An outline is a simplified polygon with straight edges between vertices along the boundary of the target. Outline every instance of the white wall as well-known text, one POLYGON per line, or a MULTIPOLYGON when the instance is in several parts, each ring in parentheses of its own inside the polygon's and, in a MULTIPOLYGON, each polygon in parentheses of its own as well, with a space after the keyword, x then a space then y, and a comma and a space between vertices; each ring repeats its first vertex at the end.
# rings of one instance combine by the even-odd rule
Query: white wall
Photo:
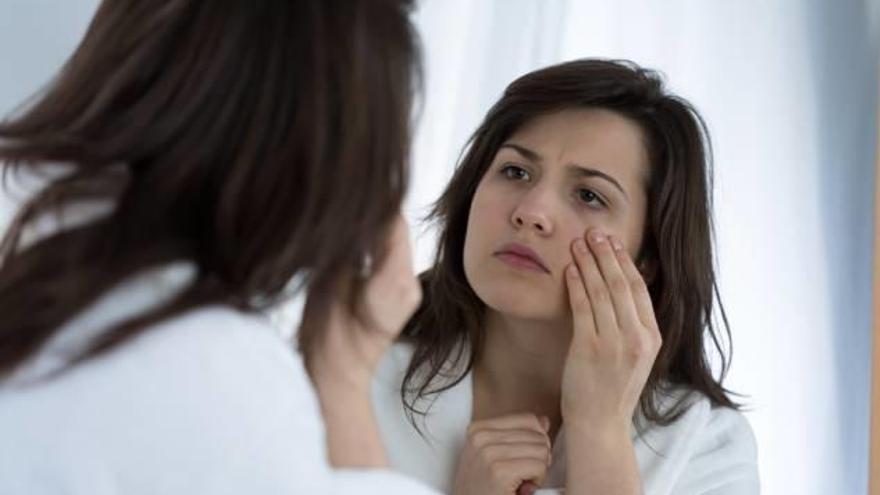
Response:
MULTIPOLYGON (((524 72, 550 63, 588 56, 627 58, 665 73, 673 90, 691 100, 707 120, 715 147, 716 178, 715 191, 720 285, 732 328, 734 357, 727 386, 748 395, 749 413, 759 444, 759 459, 764 494, 861 494, 867 491, 873 170, 877 117, 878 1, 760 1, 716 2, 676 0, 596 0, 502 1, 424 0, 416 19, 423 32, 427 61, 427 104, 415 150, 416 176, 409 203, 412 212, 435 200, 464 140, 510 80, 524 72)), ((417 244, 419 263, 427 264, 434 238, 429 231, 417 244)))
MULTIPOLYGON (((48 83, 68 57, 81 39, 100 0, 0 0, 0 119, 5 118, 21 107, 21 105, 35 95, 48 83)), ((7 194, 0 194, 0 232, 4 231, 13 214, 14 204, 7 194)))
POLYGON ((0 4, 0 69, 0 115, 6 115, 20 103, 32 95, 50 79, 67 58, 82 36, 98 4, 99 0, 3 0, 0 4))

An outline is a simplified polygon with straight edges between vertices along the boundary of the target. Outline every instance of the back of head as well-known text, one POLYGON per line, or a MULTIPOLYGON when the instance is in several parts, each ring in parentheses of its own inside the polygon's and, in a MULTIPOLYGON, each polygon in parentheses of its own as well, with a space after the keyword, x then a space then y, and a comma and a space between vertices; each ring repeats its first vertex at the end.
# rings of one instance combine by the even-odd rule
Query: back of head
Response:
POLYGON ((221 303, 252 311, 276 300, 295 273, 308 274, 307 284, 317 288, 356 283, 348 275, 362 253, 372 253, 380 260, 383 230, 397 212, 406 187, 411 100, 417 85, 419 58, 415 34, 408 20, 409 2, 398 0, 155 1, 103 0, 82 42, 54 81, 15 117, 0 124, 0 159, 9 173, 37 171, 48 162, 64 164, 64 171, 24 205, 3 241, 0 286, 0 375, 7 373, 36 351, 65 322, 122 280, 136 272, 174 260, 192 260, 198 269, 194 283, 163 308, 127 321, 103 334, 82 358, 97 354, 133 336, 147 324, 204 303, 221 303), (79 204, 108 201, 115 205, 108 214, 24 245, 21 237, 36 220, 79 204))

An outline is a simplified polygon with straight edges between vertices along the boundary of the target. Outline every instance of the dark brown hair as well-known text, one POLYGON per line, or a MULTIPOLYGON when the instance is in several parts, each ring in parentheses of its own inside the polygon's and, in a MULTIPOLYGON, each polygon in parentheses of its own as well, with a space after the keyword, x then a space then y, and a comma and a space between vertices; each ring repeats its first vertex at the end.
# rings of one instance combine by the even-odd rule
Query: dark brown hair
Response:
MULTIPOLYGON (((657 395, 676 385, 704 393, 714 405, 739 409, 721 383, 729 365, 713 320, 713 303, 718 294, 713 266, 711 208, 711 149, 705 123, 688 102, 665 91, 660 75, 629 62, 587 59, 548 67, 525 75, 511 83, 472 136, 450 183, 428 217, 440 225, 439 246, 433 267, 420 275, 424 296, 422 304, 401 335, 403 339, 414 343, 414 353, 401 388, 401 395, 411 420, 427 411, 418 407, 416 402, 457 384, 473 367, 483 348, 482 322, 486 307, 467 283, 463 266, 463 253, 471 201, 482 178, 501 144, 520 127, 537 116, 569 108, 600 108, 614 111, 636 122, 643 129, 651 168, 647 189, 648 201, 645 230, 637 261, 648 261, 656 270, 648 285, 663 340, 663 344, 640 399, 639 408, 646 420, 666 425, 674 421, 684 412, 684 397, 668 410, 660 411, 657 395), (714 378, 704 347, 704 335, 709 335, 721 357, 721 378, 714 378), (440 375, 450 380, 434 380, 440 375)), ((720 312, 729 341, 729 325, 719 297, 720 312)))
MULTIPOLYGON (((7 172, 39 172, 46 162, 62 162, 64 169, 24 204, 2 242, 0 277, 0 376, 7 374, 36 352, 64 323, 133 273, 176 260, 191 260, 198 268, 193 282, 166 304, 106 329, 75 362, 98 355, 133 337, 148 325, 204 304, 224 304, 246 311, 259 311, 281 299, 293 275, 304 274, 312 307, 324 308, 332 288, 357 286, 354 270, 366 252, 381 262, 384 233, 399 208, 406 186, 411 104, 420 84, 418 42, 408 18, 410 2, 398 0, 150 1, 104 0, 75 52, 49 87, 15 117, 0 124, 0 158, 7 172), (22 234, 42 218, 80 204, 111 201, 113 211, 88 223, 61 229, 32 243, 22 243, 22 234)), ((308 348, 319 334, 318 325, 300 331, 300 348, 308 348)))

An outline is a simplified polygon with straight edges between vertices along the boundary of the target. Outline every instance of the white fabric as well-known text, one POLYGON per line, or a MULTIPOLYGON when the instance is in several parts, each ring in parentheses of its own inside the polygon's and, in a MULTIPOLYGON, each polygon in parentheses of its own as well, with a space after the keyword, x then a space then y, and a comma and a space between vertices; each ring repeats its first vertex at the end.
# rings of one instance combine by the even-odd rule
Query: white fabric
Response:
MULTIPOLYGON (((139 276, 110 293, 70 323, 27 367, 0 386, 0 494, 138 495, 173 494, 434 494, 423 484, 387 470, 334 470, 329 467, 319 406, 298 354, 269 322, 277 318, 244 314, 223 306, 204 307, 156 325, 132 341, 57 378, 22 388, 22 383, 56 367, 92 333, 115 319, 143 310, 173 293, 192 273, 191 265, 178 264, 139 276)), ((300 308, 302 295, 291 301, 291 307, 300 308)), ((289 313, 280 321, 291 322, 289 313)))
MULTIPOLYGON (((712 409, 706 397, 695 395, 685 414, 676 422, 666 427, 652 426, 639 440, 633 428, 631 432, 645 495, 755 495, 760 492, 755 438, 748 422, 741 413, 725 408, 712 409)), ((418 423, 425 436, 421 436, 407 419, 400 397, 400 386, 413 349, 407 344, 397 344, 382 362, 373 384, 373 401, 392 466, 396 469, 426 482, 441 491, 449 493, 453 483, 458 456, 462 448, 472 409, 472 375, 468 373, 460 383, 437 395, 435 400, 417 403, 420 409, 430 406, 428 415, 418 423)), ((564 425, 553 443, 553 460, 542 493, 555 493, 564 486, 566 458, 564 425)), ((675 400, 681 395, 675 395, 667 401, 675 400)))

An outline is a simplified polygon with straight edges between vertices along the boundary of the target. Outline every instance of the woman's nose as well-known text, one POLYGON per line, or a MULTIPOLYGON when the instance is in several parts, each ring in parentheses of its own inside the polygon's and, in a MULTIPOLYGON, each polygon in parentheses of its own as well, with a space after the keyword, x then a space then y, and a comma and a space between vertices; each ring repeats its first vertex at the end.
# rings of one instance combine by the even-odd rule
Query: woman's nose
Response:
POLYGON ((541 235, 550 235, 553 230, 553 225, 551 220, 545 209, 537 205, 521 204, 514 211, 511 217, 511 221, 516 229, 531 229, 541 235))

